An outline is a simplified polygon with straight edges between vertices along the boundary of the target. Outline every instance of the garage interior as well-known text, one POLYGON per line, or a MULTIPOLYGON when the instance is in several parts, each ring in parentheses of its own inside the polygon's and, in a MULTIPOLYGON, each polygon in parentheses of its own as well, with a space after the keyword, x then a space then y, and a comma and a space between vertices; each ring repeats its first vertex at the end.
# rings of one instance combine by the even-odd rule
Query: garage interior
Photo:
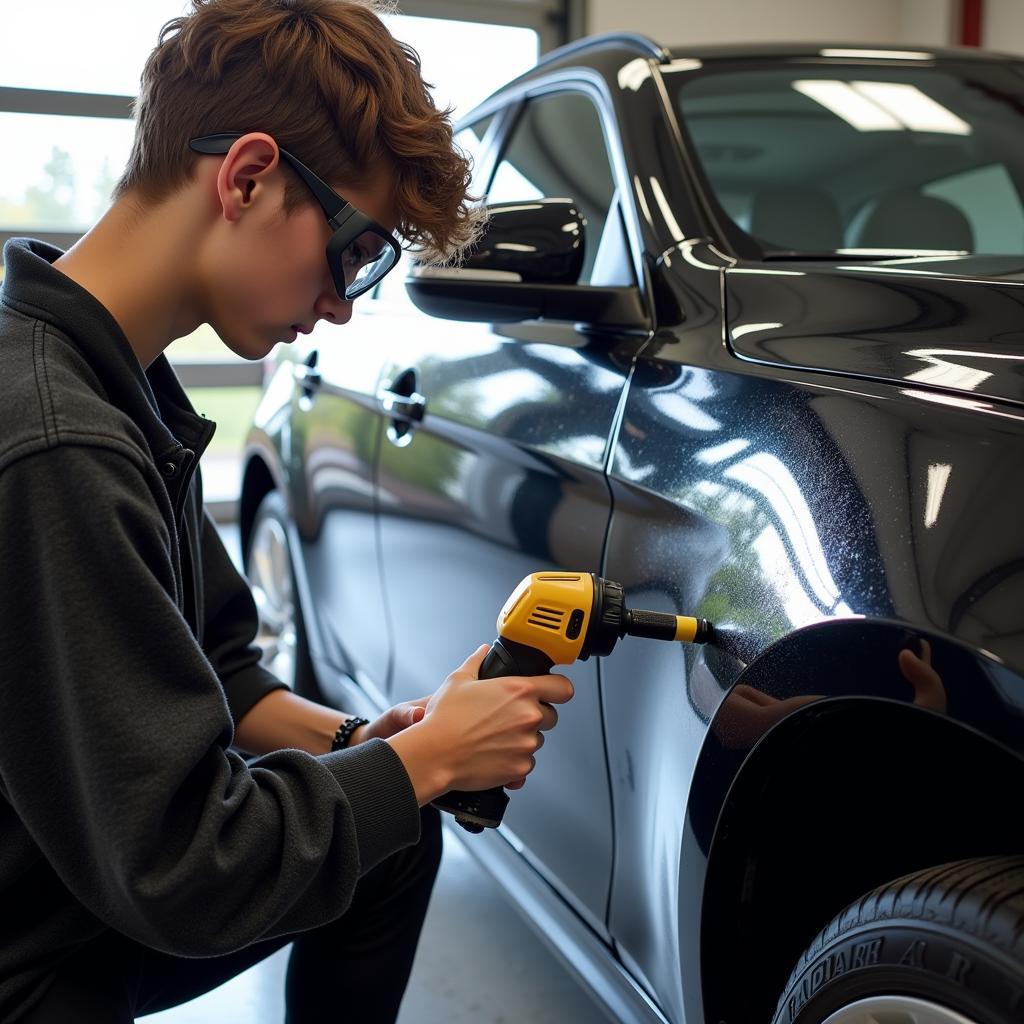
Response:
MULTIPOLYGON (((923 47, 971 46, 1024 55, 1024 4, 1016 0, 696 0, 437 0, 400 0, 392 25, 395 34, 421 52, 425 76, 459 115, 556 46, 596 33, 639 32, 684 54, 686 45, 792 42, 923 47)), ((14 169, 0 185, 0 241, 30 234, 66 248, 80 238, 64 178, 69 160, 87 149, 80 124, 97 117, 112 119, 109 153, 122 152, 129 97, 123 82, 135 77, 158 26, 181 9, 175 0, 134 2, 121 51, 135 49, 120 78, 95 58, 118 0, 40 0, 31 5, 6 6, 0 18, 0 126, 17 134, 19 118, 66 119, 69 142, 62 144, 59 126, 50 137, 54 152, 45 168, 52 186, 29 215, 8 216, 23 185, 14 169), (46 68, 28 65, 15 51, 27 37, 51 52, 46 68), (45 26, 56 17, 64 23, 58 43, 45 26), (65 65, 69 74, 58 81, 54 66, 65 65)), ((401 1016, 400 1024, 527 1024, 603 1021, 604 1016, 543 941, 523 920, 497 883, 462 848, 454 835, 449 837, 401 1016)), ((219 422, 218 437, 202 463, 207 503, 237 564, 241 566, 238 518, 241 446, 263 382, 263 367, 240 360, 225 361, 216 341, 199 331, 170 356, 197 410, 219 422)), ((284 1018, 283 986, 288 950, 284 950, 194 1002, 145 1018, 157 1024, 274 1024, 284 1018)))

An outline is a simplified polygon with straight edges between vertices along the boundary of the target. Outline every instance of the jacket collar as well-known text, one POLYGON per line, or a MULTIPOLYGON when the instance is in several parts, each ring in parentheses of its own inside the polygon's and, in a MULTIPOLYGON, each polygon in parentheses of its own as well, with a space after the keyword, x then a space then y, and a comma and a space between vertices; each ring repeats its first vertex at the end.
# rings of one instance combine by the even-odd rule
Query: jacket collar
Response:
POLYGON ((1 294, 4 302, 28 315, 52 324, 71 340, 96 374, 108 400, 128 415, 140 428, 164 476, 187 477, 213 436, 217 424, 196 413, 165 355, 159 355, 145 372, 115 318, 92 294, 51 265, 64 253, 59 248, 31 238, 14 238, 4 244, 5 277, 1 294), (164 470, 169 462, 176 464, 173 473, 164 470))

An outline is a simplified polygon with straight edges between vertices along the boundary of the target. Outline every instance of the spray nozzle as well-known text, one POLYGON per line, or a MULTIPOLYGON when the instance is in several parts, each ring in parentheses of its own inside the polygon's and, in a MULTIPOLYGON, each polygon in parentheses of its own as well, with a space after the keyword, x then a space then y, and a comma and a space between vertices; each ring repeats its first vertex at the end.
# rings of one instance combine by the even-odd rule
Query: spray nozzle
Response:
POLYGON ((591 619, 580 656, 584 660, 591 655, 604 656, 610 653, 618 639, 626 635, 646 638, 693 643, 705 643, 710 639, 712 627, 706 619, 629 608, 625 606, 623 588, 620 584, 594 575, 593 580, 594 591, 591 619))

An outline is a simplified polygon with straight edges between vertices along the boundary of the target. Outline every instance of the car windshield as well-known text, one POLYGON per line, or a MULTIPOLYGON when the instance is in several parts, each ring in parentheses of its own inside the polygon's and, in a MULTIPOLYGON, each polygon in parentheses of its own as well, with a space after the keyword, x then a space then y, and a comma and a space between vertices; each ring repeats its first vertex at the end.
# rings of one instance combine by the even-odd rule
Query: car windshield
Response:
POLYGON ((962 61, 914 67, 844 62, 729 65, 725 70, 700 69, 698 61, 674 61, 665 75, 689 144, 698 157, 715 199, 737 228, 755 240, 767 258, 789 258, 978 253, 1001 255, 1024 255, 1024 77, 1011 62, 962 61))

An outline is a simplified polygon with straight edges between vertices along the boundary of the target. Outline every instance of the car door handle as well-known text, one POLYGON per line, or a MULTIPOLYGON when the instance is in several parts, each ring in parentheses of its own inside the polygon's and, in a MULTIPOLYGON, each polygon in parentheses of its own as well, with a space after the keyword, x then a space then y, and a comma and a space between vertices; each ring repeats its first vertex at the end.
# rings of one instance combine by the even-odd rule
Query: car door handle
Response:
POLYGON ((294 379, 301 385, 304 390, 311 391, 319 387, 322 383, 322 375, 320 371, 313 366, 303 363, 294 366, 293 371, 294 379))
POLYGON ((382 387, 377 393, 378 401, 385 412, 393 418, 407 422, 421 422, 424 416, 426 403, 426 397, 416 392, 405 395, 382 387))

